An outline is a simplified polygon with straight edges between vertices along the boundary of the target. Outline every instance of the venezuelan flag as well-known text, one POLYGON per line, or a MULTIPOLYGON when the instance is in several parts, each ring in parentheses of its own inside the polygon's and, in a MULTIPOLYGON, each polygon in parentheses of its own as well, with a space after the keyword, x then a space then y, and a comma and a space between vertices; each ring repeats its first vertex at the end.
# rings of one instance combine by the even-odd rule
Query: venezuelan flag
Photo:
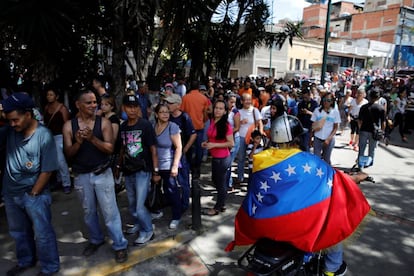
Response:
POLYGON ((253 180, 246 197, 235 218, 235 240, 226 247, 226 251, 231 251, 235 245, 248 245, 263 237, 279 241, 289 242, 299 249, 309 252, 327 248, 343 240, 353 233, 370 209, 368 202, 355 182, 347 175, 340 171, 336 170, 318 157, 309 153, 292 148, 290 149, 268 149, 254 156, 253 161, 253 180))

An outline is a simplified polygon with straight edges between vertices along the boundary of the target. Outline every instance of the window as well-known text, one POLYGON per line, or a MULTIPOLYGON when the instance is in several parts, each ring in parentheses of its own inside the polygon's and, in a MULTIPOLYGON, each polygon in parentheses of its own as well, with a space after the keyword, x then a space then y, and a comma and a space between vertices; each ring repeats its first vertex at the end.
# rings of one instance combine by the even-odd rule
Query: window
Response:
POLYGON ((295 70, 301 70, 301 65, 300 67, 301 64, 301 60, 300 59, 296 59, 295 62, 295 70))
POLYGON ((350 30, 350 20, 347 20, 345 21, 344 32, 349 32, 350 30))
POLYGON ((290 62, 289 69, 291 72, 293 69, 293 58, 290 58, 290 62))
POLYGON ((307 70, 306 65, 307 67, 307 62, 305 58, 303 61, 303 70, 307 70))

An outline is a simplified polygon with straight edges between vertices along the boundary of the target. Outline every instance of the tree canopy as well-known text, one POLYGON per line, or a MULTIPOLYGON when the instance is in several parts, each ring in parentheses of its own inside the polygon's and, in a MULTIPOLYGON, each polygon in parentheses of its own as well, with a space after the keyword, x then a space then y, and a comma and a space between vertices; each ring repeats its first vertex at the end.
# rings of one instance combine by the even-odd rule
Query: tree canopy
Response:
POLYGON ((133 0, 62 0, 58 1, 50 0, 2 0, 0 4, 0 36, 2 45, 0 52, 0 65, 4 84, 5 74, 11 74, 10 79, 21 73, 39 83, 59 81, 66 86, 87 84, 100 69, 112 77, 112 93, 119 95, 124 89, 127 65, 131 70, 135 79, 156 82, 166 73, 182 75, 185 64, 191 59, 190 79, 202 79, 214 72, 226 79, 231 64, 239 58, 248 55, 258 44, 281 45, 288 39, 291 44, 293 37, 301 37, 300 24, 288 23, 284 32, 277 34, 269 34, 265 28, 270 16, 269 8, 264 0, 161 0, 155 1, 133 0), (128 53, 132 53, 133 63, 128 57, 128 53), (12 63, 14 68, 9 68, 12 63))

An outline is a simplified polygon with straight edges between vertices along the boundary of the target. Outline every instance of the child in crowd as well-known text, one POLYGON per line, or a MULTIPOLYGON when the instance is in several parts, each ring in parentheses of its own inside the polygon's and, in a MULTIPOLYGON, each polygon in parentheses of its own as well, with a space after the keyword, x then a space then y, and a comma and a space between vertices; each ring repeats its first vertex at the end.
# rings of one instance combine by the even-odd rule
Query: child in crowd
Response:
POLYGON ((249 177, 249 181, 248 183, 250 184, 252 172, 253 164, 253 156, 258 153, 259 153, 264 150, 264 147, 263 138, 259 130, 254 130, 251 135, 250 143, 247 145, 246 154, 248 159, 249 177))

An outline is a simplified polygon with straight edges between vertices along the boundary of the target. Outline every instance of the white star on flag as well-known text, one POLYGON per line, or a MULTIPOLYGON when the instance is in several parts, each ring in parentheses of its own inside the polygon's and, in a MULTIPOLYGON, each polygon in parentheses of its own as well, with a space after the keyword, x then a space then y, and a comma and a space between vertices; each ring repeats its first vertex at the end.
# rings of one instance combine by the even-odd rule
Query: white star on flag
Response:
POLYGON ((257 194, 256 194, 258 201, 262 203, 263 197, 260 192, 257 194))
POLYGON ((282 178, 280 178, 280 173, 276 173, 274 170, 272 173, 272 176, 269 178, 272 178, 275 182, 276 183, 279 181, 277 180, 282 180, 282 178))
POLYGON ((296 174, 295 169, 297 167, 293 167, 289 164, 287 169, 284 170, 287 171, 290 177, 291 175, 292 174, 296 174))
POLYGON ((265 191, 266 193, 268 189, 271 188, 271 187, 267 185, 267 181, 263 181, 265 182, 260 182, 261 185, 260 189, 266 190, 265 191))
POLYGON ((321 179, 323 174, 324 174, 321 168, 318 168, 317 171, 316 175, 320 177, 321 179))
POLYGON ((252 207, 252 214, 254 215, 256 211, 257 207, 254 203, 252 207))
POLYGON ((333 183, 332 179, 328 179, 328 180, 327 184, 329 188, 332 188, 333 184, 333 183))
POLYGON ((309 173, 310 175, 311 172, 311 168, 308 164, 307 162, 304 166, 302 166, 304 170, 304 173, 309 173))

